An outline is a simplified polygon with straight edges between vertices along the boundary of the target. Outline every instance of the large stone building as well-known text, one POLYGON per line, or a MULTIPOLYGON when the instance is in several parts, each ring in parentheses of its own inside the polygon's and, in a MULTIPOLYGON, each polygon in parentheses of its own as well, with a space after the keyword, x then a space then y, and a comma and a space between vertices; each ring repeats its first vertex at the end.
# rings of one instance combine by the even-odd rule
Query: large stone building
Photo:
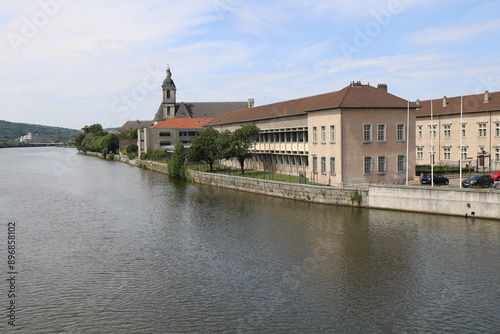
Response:
POLYGON ((261 129, 260 138, 253 146, 254 158, 249 164, 254 168, 308 176, 311 181, 328 184, 343 185, 351 183, 386 183, 406 180, 415 176, 415 104, 388 93, 386 85, 380 85, 376 88, 356 81, 339 91, 231 112, 224 113, 207 124, 221 131, 228 130, 233 131, 242 125, 255 124, 261 129))
POLYGON ((199 131, 203 130, 203 126, 214 118, 170 118, 156 124, 149 128, 145 128, 138 131, 138 139, 139 157, 149 149, 162 149, 168 151, 173 152, 175 143, 180 140, 187 149, 190 145, 192 137, 197 136, 199 131))
POLYGON ((469 164, 483 170, 500 169, 500 92, 491 93, 487 91, 482 94, 478 94, 459 97, 444 98, 436 100, 417 101, 418 108, 416 114, 416 163, 420 165, 429 164, 458 166, 461 160, 463 168, 469 164))
POLYGON ((25 143, 40 143, 44 141, 44 140, 43 136, 42 136, 37 133, 33 134, 32 132, 28 132, 27 135, 20 137, 20 142, 25 143))

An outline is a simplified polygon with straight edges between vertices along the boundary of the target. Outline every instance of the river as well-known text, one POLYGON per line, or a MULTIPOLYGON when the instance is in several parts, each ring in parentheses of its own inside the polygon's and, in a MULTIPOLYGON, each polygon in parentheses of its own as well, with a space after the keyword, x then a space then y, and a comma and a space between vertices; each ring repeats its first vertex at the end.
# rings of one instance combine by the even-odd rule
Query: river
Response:
POLYGON ((169 180, 168 176, 127 165, 76 154, 75 149, 57 148, 0 149, 0 272, 3 283, 0 287, 0 332, 35 333, 392 333, 498 333, 500 308, 500 223, 496 221, 312 204, 169 180), (8 254, 7 239, 15 233, 15 268, 7 268, 8 254), (15 276, 15 297, 8 297, 10 276, 15 276), (14 327, 9 307, 15 301, 14 327))

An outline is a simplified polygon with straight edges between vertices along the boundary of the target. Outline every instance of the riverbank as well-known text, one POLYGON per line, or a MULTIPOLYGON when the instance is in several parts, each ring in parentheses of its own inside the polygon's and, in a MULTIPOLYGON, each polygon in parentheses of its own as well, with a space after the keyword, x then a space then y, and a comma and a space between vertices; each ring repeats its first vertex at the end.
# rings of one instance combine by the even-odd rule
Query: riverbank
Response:
MULTIPOLYGON (((473 217, 500 220, 500 191, 489 189, 461 189, 414 186, 374 185, 356 187, 335 187, 308 185, 249 178, 237 176, 194 171, 189 171, 190 177, 189 181, 201 184, 291 199, 316 203, 349 206, 356 206, 379 209, 457 216, 461 216, 466 218, 473 217)), ((165 164, 146 160, 132 159, 116 155, 113 160, 167 174, 169 167, 165 164)), ((103 158, 101 153, 89 152, 85 154, 103 158)))

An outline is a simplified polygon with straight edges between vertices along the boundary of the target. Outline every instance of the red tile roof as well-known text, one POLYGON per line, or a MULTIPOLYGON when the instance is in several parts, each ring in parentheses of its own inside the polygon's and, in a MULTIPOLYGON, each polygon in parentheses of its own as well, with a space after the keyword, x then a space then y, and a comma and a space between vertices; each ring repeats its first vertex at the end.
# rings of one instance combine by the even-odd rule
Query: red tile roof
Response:
POLYGON ((215 118, 171 118, 158 123, 150 128, 180 128, 197 129, 201 129, 207 123, 213 120, 215 118))
MULTIPOLYGON (((485 94, 479 94, 463 96, 463 112, 466 113, 475 112, 496 111, 500 110, 500 92, 489 93, 489 100, 485 104, 485 94)), ((452 97, 447 99, 447 105, 443 107, 443 98, 434 100, 432 100, 432 108, 433 115, 442 115, 459 114, 461 110, 461 97, 452 97)), ((416 112, 416 117, 425 117, 430 116, 431 112, 431 100, 420 101, 421 107, 416 112)))
MULTIPOLYGON (((325 109, 329 109, 341 107, 346 108, 373 107, 374 108, 407 108, 407 101, 403 99, 377 88, 367 85, 352 85, 352 84, 339 91, 318 95, 297 99, 266 105, 224 113, 207 124, 208 126, 215 125, 282 117, 298 115, 303 115, 308 112, 325 109)), ((411 104, 413 109, 415 104, 411 104)))

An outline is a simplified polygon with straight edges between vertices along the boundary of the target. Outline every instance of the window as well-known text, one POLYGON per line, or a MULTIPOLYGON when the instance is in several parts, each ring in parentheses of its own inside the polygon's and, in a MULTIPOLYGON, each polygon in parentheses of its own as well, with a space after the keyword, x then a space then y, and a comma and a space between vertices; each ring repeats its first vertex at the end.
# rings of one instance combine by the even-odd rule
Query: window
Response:
POLYGON ((380 142, 385 142, 386 140, 386 125, 384 124, 378 124, 377 129, 377 141, 380 142))
POLYGON ((321 126, 321 143, 326 143, 326 128, 325 126, 321 126))
POLYGON ((500 148, 495 148, 495 161, 499 162, 500 160, 500 148))
POLYGON ((486 129, 487 124, 485 123, 478 123, 478 137, 482 137, 482 138, 486 137, 487 134, 486 129))
POLYGON ((500 137, 500 123, 495 123, 495 137, 500 137))
POLYGON ((431 127, 430 125, 430 138, 436 138, 436 125, 432 125, 431 127))
POLYGON ((423 135, 422 126, 418 126, 418 138, 421 139, 423 135))
POLYGON ((331 157, 330 160, 330 173, 331 175, 335 175, 336 164, 335 157, 331 157))
POLYGON ((451 125, 446 125, 442 126, 444 127, 443 137, 446 138, 451 138, 451 125))
POLYGON ((449 147, 445 147, 443 148, 444 160, 451 160, 451 148, 449 147))
POLYGON ((331 125, 330 128, 330 141, 331 143, 335 143, 336 140, 335 125, 331 125))
POLYGON ((372 128, 371 124, 365 124, 363 127, 363 141, 366 142, 371 142, 372 140, 372 128))
POLYGON ((373 168, 372 157, 364 157, 364 174, 371 174, 373 170, 373 168))
POLYGON ((168 137, 172 134, 169 132, 160 132, 159 135, 161 137, 168 137))
POLYGON ((405 140, 405 124, 397 124, 397 128, 396 130, 397 136, 396 140, 399 142, 404 142, 405 140))
POLYGON ((423 160, 424 158, 424 148, 422 147, 417 147, 417 159, 419 160, 423 160))
POLYGON ((468 156, 468 147, 464 146, 462 146, 461 151, 461 160, 463 161, 467 160, 468 156))
POLYGON ((188 136, 188 132, 179 132, 179 136, 188 136))
POLYGON ((462 123, 462 138, 465 138, 466 136, 466 124, 464 123, 462 123))
POLYGON ((169 141, 160 141, 159 145, 162 146, 170 146, 171 144, 171 142, 169 141))
POLYGON ((321 157, 321 172, 322 174, 326 174, 326 159, 325 157, 321 157))
POLYGON ((398 173, 403 172, 406 170, 406 160, 404 155, 398 155, 398 159, 397 163, 398 169, 398 173))
POLYGON ((316 174, 317 174, 318 170, 317 161, 317 157, 314 156, 313 159, 313 173, 316 174))
POLYGON ((379 174, 383 174, 387 172, 387 158, 384 156, 379 156, 378 159, 378 172, 379 174))
POLYGON ((313 139, 312 138, 313 143, 317 143, 317 127, 313 127, 312 131, 312 135, 313 139))

